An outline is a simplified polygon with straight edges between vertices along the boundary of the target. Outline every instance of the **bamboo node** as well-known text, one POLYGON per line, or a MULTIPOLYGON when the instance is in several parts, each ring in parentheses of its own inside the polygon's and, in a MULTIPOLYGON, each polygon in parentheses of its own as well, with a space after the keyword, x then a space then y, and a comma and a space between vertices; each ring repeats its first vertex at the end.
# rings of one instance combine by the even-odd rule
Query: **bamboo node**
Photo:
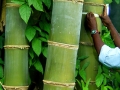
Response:
POLYGON ((75 85, 75 83, 67 83, 57 82, 51 81, 43 80, 44 84, 47 84, 55 86, 68 87, 74 87, 75 85))
POLYGON ((80 44, 88 46, 94 46, 94 44, 90 42, 80 42, 80 44))
POLYGON ((5 90, 28 90, 28 87, 30 86, 11 86, 3 85, 1 81, 0 84, 3 88, 5 90))
POLYGON ((80 45, 73 45, 62 43, 52 41, 48 41, 48 45, 58 46, 59 47, 70 49, 78 50, 79 46, 80 45))
POLYGON ((6 3, 6 7, 20 7, 21 5, 20 4, 10 3, 6 3))
POLYGON ((23 49, 27 49, 31 46, 27 45, 5 45, 4 48, 7 49, 16 49, 14 48, 23 49))
POLYGON ((84 2, 84 4, 86 4, 94 6, 107 6, 105 4, 101 4, 92 2, 84 2))
POLYGON ((83 3, 84 0, 52 0, 55 1, 64 1, 65 3, 65 1, 78 3, 83 3))
POLYGON ((28 90, 28 86, 9 86, 3 85, 4 90, 28 90))

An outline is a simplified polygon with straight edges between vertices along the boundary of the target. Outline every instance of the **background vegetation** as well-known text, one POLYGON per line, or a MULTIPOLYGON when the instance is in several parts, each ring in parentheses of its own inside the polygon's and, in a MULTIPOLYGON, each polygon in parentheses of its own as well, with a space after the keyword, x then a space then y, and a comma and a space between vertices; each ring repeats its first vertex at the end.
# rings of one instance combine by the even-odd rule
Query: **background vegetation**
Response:
MULTIPOLYGON (((32 90, 35 88, 37 88, 37 90, 42 90, 43 84, 42 80, 43 80, 44 73, 46 60, 47 56, 47 50, 48 44, 47 46, 47 41, 49 37, 51 20, 52 2, 52 0, 12 0, 13 3, 21 4, 19 11, 20 14, 22 19, 24 20, 27 25, 26 32, 26 38, 28 39, 30 47, 29 52, 29 63, 30 81, 30 88, 28 89, 32 90)), ((120 75, 119 70, 115 69, 111 69, 106 67, 102 65, 100 65, 98 71, 98 73, 96 77, 96 83, 97 87, 101 90, 120 90, 120 75)), ((81 56, 83 57, 78 57, 76 67, 76 77, 79 76, 80 76, 80 80, 76 80, 76 83, 78 83, 80 89, 81 88, 84 90, 89 90, 88 85, 89 85, 89 81, 85 82, 85 74, 84 69, 86 69, 89 64, 87 62, 81 69, 80 66, 80 61, 86 59, 87 57, 85 56, 81 56), (82 74, 80 74, 81 70, 83 71, 82 74)), ((4 64, 4 50, 3 48, 4 44, 4 31, 1 31, 0 34, 0 81, 3 82, 4 78, 3 72, 4 64)), ((105 28, 107 27, 103 27, 103 29, 101 37, 104 42, 111 47, 115 47, 113 42, 110 36, 110 32, 105 28)), ((105 3, 109 4, 112 3, 112 0, 105 0, 105 3)), ((119 4, 120 0, 113 0, 118 4, 119 4)), ((3 26, 3 30, 5 28, 4 24, 3 26)), ((2 90, 2 86, 1 85, 0 90, 2 90)), ((75 89, 79 90, 77 87, 75 89)), ((4 12, 3 10, 2 13, 4 12)))

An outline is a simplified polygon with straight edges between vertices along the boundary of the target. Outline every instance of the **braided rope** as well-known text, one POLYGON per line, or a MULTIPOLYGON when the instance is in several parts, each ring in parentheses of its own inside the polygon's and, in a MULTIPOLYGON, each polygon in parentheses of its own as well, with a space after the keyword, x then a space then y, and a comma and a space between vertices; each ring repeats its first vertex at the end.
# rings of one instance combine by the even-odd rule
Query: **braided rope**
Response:
POLYGON ((4 90, 28 90, 28 86, 9 86, 3 85, 4 90))
POLYGON ((80 44, 88 46, 94 46, 94 44, 90 42, 80 42, 80 44))
POLYGON ((14 48, 23 49, 27 49, 31 46, 27 45, 5 45, 4 48, 7 49, 16 49, 14 48))
POLYGON ((6 7, 20 7, 21 5, 20 4, 10 3, 6 3, 6 7))
POLYGON ((28 87, 30 86, 11 86, 3 85, 0 81, 0 84, 3 88, 5 90, 28 90, 28 87))
POLYGON ((49 84, 55 86, 56 86, 69 87, 74 87, 75 85, 75 83, 64 83, 51 81, 43 80, 44 84, 49 84))
POLYGON ((77 45, 73 45, 61 43, 52 41, 48 41, 48 45, 51 45, 60 47, 70 49, 78 50, 79 46, 77 45))
POLYGON ((74 2, 78 2, 83 3, 83 0, 52 0, 55 1, 66 1, 71 2, 69 1, 74 2))

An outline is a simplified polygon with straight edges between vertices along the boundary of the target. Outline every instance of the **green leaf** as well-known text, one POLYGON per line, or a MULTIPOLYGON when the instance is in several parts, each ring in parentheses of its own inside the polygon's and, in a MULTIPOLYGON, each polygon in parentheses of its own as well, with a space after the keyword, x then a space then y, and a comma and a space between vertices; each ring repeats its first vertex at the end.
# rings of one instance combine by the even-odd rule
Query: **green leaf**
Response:
POLYGON ((78 83, 81 88, 81 84, 79 80, 77 78, 76 80, 78 83))
POLYGON ((115 90, 110 86, 104 86, 109 89, 106 90, 115 90))
POLYGON ((43 7, 42 2, 41 0, 28 0, 28 2, 29 6, 33 5, 34 8, 39 11, 43 11, 43 7))
POLYGON ((90 56, 82 56, 80 57, 76 58, 81 61, 86 59, 90 56))
POLYGON ((17 4, 21 4, 20 5, 25 3, 25 0, 12 0, 10 1, 17 4))
POLYGON ((0 90, 4 90, 2 85, 0 85, 0 90))
POLYGON ((31 47, 29 50, 29 54, 32 59, 34 58, 34 53, 31 47))
POLYGON ((111 0, 104 0, 105 5, 106 4, 109 4, 113 1, 111 0))
POLYGON ((27 23, 30 17, 32 9, 26 4, 24 4, 20 6, 19 11, 21 17, 25 22, 26 23, 27 23))
POLYGON ((101 74, 102 73, 102 69, 100 65, 98 68, 98 74, 101 74))
POLYGON ((103 82, 104 78, 104 76, 102 74, 98 74, 100 75, 96 77, 96 84, 98 88, 103 82))
POLYGON ((35 26, 33 26, 37 31, 41 32, 41 29, 39 27, 35 26))
POLYGON ((36 33, 36 29, 34 27, 30 26, 29 25, 26 29, 26 30, 25 34, 28 40, 31 41, 34 37, 36 33))
POLYGON ((4 44, 3 41, 4 39, 1 35, 0 38, 0 48, 2 49, 4 44))
POLYGON ((89 90, 87 86, 86 88, 84 81, 82 80, 81 80, 82 86, 82 90, 89 90))
POLYGON ((117 80, 120 84, 120 75, 117 71, 115 74, 116 81, 117 80))
POLYGON ((103 85, 106 85, 107 83, 107 81, 106 76, 103 81, 103 85))
POLYGON ((86 74, 85 70, 81 69, 79 72, 79 74, 82 78, 85 82, 86 80, 86 74))
POLYGON ((115 1, 118 5, 120 2, 120 0, 115 0, 115 1))
POLYGON ((29 58, 29 68, 33 65, 32 58, 29 58))
POLYGON ((3 78, 3 68, 1 64, 0 67, 0 79, 3 78))
POLYGON ((42 37, 39 38, 39 39, 44 42, 47 42, 47 39, 42 37))
POLYGON ((51 4, 51 0, 42 0, 47 7, 50 8, 51 4))
POLYGON ((48 40, 49 35, 46 33, 42 31, 41 33, 40 31, 40 35, 48 40))
POLYGON ((48 50, 47 46, 46 48, 45 46, 42 51, 43 55, 47 58, 48 50))
POLYGON ((42 30, 46 31, 49 35, 50 31, 50 23, 47 23, 45 20, 44 22, 40 22, 39 24, 42 30))
POLYGON ((90 79, 91 80, 90 78, 86 83, 86 87, 88 88, 90 83, 90 79))
POLYGON ((75 72, 75 76, 76 78, 78 74, 78 70, 76 70, 75 72))
POLYGON ((44 29, 49 35, 50 31, 50 24, 48 23, 46 23, 44 27, 44 29))
POLYGON ((41 62, 38 60, 36 60, 36 63, 35 61, 34 66, 36 69, 37 70, 43 74, 43 68, 41 62))
POLYGON ((110 72, 108 71, 110 71, 108 67, 104 66, 102 66, 103 72, 108 73, 110 72))
MULTIPOLYGON (((30 6, 33 4, 33 0, 28 0, 29 7, 30 6)), ((34 0, 34 1, 35 1, 36 0, 34 0)))
POLYGON ((41 42, 41 40, 37 38, 36 38, 32 40, 32 46, 33 50, 37 55, 38 57, 40 55, 42 47, 41 42))
POLYGON ((2 59, 0 57, 0 64, 3 65, 4 63, 2 59))
POLYGON ((80 69, 80 60, 77 59, 76 64, 76 69, 80 69))
POLYGON ((82 67, 83 70, 85 70, 88 66, 90 63, 91 62, 86 62, 82 67))

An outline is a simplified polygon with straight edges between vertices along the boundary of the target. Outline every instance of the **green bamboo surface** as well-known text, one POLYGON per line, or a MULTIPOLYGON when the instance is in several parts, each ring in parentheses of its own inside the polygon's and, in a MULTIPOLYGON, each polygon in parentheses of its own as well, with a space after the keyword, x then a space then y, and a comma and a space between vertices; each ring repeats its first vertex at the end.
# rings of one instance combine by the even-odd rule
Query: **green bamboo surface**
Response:
MULTIPOLYGON (((28 79, 29 75, 28 74, 28 49, 20 49, 16 48, 12 49, 10 48, 8 49, 9 48, 5 49, 5 62, 4 69, 5 67, 4 72, 4 85, 9 86, 28 86, 28 79)), ((9 6, 10 7, 6 7, 6 19, 5 36, 5 45, 28 45, 25 37, 25 33, 26 25, 22 19, 21 18, 19 14, 19 7, 9 6)), ((11 3, 11 0, 7 0, 6 4, 7 3, 11 3)), ((8 88, 7 90, 9 90, 8 88)))
MULTIPOLYGON (((89 57, 81 62, 81 67, 87 62, 89 62, 89 65, 86 69, 86 81, 88 81, 91 77, 91 81, 89 85, 89 90, 96 90, 97 88, 95 84, 95 79, 97 72, 99 63, 98 62, 98 55, 94 47, 95 46, 88 45, 82 44, 78 45, 80 46, 78 52, 78 57, 83 56, 89 56, 89 57)), ((91 12, 98 14, 102 14, 103 8, 103 6, 94 5, 96 6, 94 6, 86 3, 92 2, 90 3, 99 4, 105 4, 103 3, 104 1, 102 0, 85 0, 84 2, 85 4, 83 6, 83 12, 88 12, 86 13, 91 12)), ((87 31, 84 25, 85 20, 85 16, 87 15, 83 14, 82 17, 81 31, 80 36, 80 42, 85 42, 87 44, 87 43, 92 44, 93 44, 93 43, 90 32, 88 29, 87 31)), ((98 25, 98 31, 102 32, 101 31, 102 27, 101 28, 102 24, 101 21, 99 17, 96 17, 96 18, 98 25)))
MULTIPOLYGON (((81 24, 82 8, 83 4, 81 3, 77 3, 70 1, 56 1, 54 0, 53 2, 52 19, 51 25, 52 23, 51 30, 50 39, 48 40, 60 43, 68 44, 73 45, 79 45, 80 30, 81 24)), ((77 50, 66 48, 56 46, 52 45, 49 45, 48 50, 48 55, 45 72, 44 79, 44 80, 56 82, 63 83, 75 83, 75 68, 76 64, 77 50)), ((44 84, 44 90, 72 90, 75 88, 73 87, 61 86, 57 86, 49 84, 44 84)))

